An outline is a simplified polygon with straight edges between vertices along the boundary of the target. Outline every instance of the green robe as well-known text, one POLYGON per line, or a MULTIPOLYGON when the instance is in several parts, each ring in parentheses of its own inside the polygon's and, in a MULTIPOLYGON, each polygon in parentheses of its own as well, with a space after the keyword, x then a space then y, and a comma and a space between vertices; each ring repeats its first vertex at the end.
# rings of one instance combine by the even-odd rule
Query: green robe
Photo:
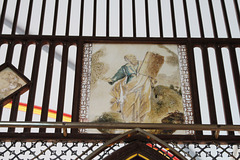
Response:
POLYGON ((139 65, 139 63, 137 64, 136 69, 131 66, 131 65, 127 63, 128 64, 123 65, 111 79, 113 81, 108 83, 111 84, 111 85, 115 83, 115 82, 124 78, 124 77, 128 77, 126 79, 126 84, 130 82, 134 76, 135 77, 138 73, 139 65))

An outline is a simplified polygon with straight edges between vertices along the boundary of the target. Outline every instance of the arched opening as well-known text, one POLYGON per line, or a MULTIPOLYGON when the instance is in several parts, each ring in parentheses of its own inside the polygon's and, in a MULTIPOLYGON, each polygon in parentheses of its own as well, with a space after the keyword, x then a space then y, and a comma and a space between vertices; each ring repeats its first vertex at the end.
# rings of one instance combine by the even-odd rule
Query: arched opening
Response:
POLYGON ((143 142, 137 140, 137 141, 130 143, 124 147, 116 151, 104 159, 105 160, 112 160, 110 159, 119 160, 125 159, 128 160, 157 160, 161 159, 162 160, 166 160, 173 159, 173 157, 167 154, 160 150, 155 150, 155 149, 150 147, 143 142))
POLYGON ((163 141, 152 134, 149 133, 139 128, 134 128, 136 129, 131 130, 112 139, 108 141, 103 145, 96 150, 87 157, 86 156, 85 160, 89 160, 92 159, 102 152, 103 152, 115 144, 115 143, 122 142, 128 143, 127 145, 115 151, 103 159, 106 160, 112 160, 110 159, 119 160, 126 159, 131 160, 135 160, 136 158, 143 159, 160 160, 158 159, 167 160, 171 159, 178 160, 185 160, 186 158, 180 153, 163 141))

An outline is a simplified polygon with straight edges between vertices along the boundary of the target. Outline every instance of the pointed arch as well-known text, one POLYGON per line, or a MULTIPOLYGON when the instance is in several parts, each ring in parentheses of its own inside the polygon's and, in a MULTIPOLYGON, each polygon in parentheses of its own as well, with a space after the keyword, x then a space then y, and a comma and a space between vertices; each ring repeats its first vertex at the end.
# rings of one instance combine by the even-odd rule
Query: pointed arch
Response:
POLYGON ((137 140, 119 149, 111 154, 105 158, 103 159, 106 160, 113 160, 111 159, 118 160, 123 160, 123 159, 127 160, 131 160, 137 157, 139 157, 144 160, 152 160, 156 159, 167 160, 171 159, 171 157, 156 150, 152 149, 152 148, 147 146, 144 142, 141 142, 137 140))
POLYGON ((114 138, 108 141, 103 145, 90 154, 85 160, 90 160, 92 159, 100 153, 109 147, 116 143, 131 137, 138 134, 148 139, 153 142, 157 143, 162 146, 166 148, 181 160, 186 160, 186 158, 165 142, 155 136, 154 135, 147 132, 139 128, 135 128, 135 129, 129 131, 114 138))

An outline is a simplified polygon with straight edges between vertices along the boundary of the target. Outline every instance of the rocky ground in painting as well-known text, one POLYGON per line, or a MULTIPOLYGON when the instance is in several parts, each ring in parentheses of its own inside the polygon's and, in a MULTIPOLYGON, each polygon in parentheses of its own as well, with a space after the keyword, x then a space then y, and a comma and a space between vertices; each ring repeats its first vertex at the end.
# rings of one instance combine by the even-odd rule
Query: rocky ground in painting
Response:
MULTIPOLYGON (((172 86, 168 87, 160 85, 157 86, 153 88, 153 92, 151 98, 151 110, 146 116, 143 123, 157 123, 176 124, 183 124, 184 122, 184 118, 182 101, 181 90, 177 89, 176 89, 172 86)), ((109 122, 113 123, 120 122, 124 122, 122 121, 120 113, 112 112, 107 112, 102 115, 95 120, 94 122, 101 122, 99 123, 109 122)), ((151 133, 156 134, 171 134, 175 131, 165 130, 150 130, 151 133)), ((105 133, 114 133, 117 131, 113 129, 101 129, 100 132, 105 133)))

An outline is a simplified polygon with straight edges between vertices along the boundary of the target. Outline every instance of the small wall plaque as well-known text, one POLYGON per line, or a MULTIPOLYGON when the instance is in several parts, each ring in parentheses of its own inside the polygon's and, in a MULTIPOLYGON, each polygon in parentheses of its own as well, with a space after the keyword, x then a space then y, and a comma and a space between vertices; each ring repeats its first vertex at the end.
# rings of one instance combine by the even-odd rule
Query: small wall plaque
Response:
POLYGON ((29 89, 30 82, 27 77, 26 77, 10 63, 4 63, 4 64, 0 66, 0 104, 2 104, 4 105, 11 101, 13 96, 17 93, 23 94, 25 92, 29 89))

